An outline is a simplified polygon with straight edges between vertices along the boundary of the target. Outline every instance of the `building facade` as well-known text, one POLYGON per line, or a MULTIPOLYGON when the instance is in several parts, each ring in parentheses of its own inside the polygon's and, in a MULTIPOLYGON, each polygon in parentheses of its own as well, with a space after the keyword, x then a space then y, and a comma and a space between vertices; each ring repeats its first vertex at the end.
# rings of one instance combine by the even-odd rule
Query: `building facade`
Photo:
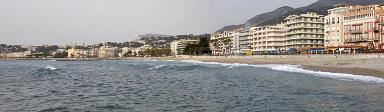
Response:
POLYGON ((177 40, 172 42, 171 45, 171 54, 174 55, 182 55, 184 52, 185 48, 187 45, 188 44, 198 44, 199 42, 199 40, 195 39, 180 39, 182 40, 177 40))
POLYGON ((225 31, 222 33, 214 33, 211 35, 210 46, 212 53, 212 55, 230 55, 231 53, 231 40, 230 35, 232 35, 233 31, 225 31))
POLYGON ((317 13, 307 12, 309 13, 298 15, 291 15, 284 20, 283 24, 285 24, 286 36, 286 47, 289 48, 295 48, 299 50, 305 50, 313 48, 323 48, 324 44, 324 17, 321 15, 315 14, 317 13))
POLYGON ((384 13, 384 6, 382 5, 371 5, 363 6, 358 5, 354 6, 351 6, 349 10, 345 13, 344 14, 344 20, 343 25, 344 31, 344 35, 343 35, 345 43, 346 44, 350 46, 351 50, 359 50, 363 49, 364 51, 371 50, 379 50, 383 48, 382 40, 383 40, 382 32, 380 29, 380 18, 384 13))
POLYGON ((113 58, 118 57, 120 52, 121 52, 121 49, 117 47, 111 47, 103 46, 99 48, 99 58, 113 58))
POLYGON ((337 48, 344 48, 344 38, 343 36, 344 32, 343 27, 344 17, 344 13, 346 13, 350 8, 350 6, 349 5, 337 4, 339 5, 335 5, 334 8, 328 10, 328 14, 329 15, 325 16, 325 24, 324 31, 325 29, 324 40, 324 44, 325 48, 329 51, 335 52, 337 48))
POLYGON ((243 54, 247 54, 251 55, 252 54, 251 49, 251 35, 250 28, 246 27, 247 28, 243 28, 239 30, 239 40, 238 38, 239 43, 240 53, 243 54))
POLYGON ((252 36, 252 41, 251 39, 252 46, 252 50, 254 54, 265 54, 278 53, 281 51, 285 50, 286 43, 285 40, 285 33, 283 25, 278 25, 274 26, 267 26, 253 27, 251 28, 252 36))

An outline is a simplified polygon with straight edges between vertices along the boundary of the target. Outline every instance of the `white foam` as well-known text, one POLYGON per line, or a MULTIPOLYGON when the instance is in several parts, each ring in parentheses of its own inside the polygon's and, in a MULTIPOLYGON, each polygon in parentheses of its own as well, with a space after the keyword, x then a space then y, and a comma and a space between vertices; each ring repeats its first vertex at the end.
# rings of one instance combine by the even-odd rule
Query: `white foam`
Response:
POLYGON ((300 73, 310 74, 315 76, 333 78, 343 80, 356 80, 360 81, 367 82, 384 83, 384 79, 376 77, 370 76, 358 75, 343 73, 339 73, 323 72, 319 71, 307 70, 303 69, 300 65, 296 65, 280 64, 273 64, 257 65, 241 64, 237 63, 231 64, 226 63, 210 62, 206 62, 191 60, 182 60, 181 62, 193 63, 200 64, 216 64, 224 66, 230 66, 229 68, 237 67, 242 66, 254 67, 261 68, 265 68, 278 71, 283 71, 287 72, 300 73))
POLYGON ((150 70, 154 69, 158 69, 165 66, 166 65, 160 65, 156 66, 149 68, 150 70))
POLYGON ((49 65, 45 67, 45 69, 52 70, 57 70, 59 69, 52 66, 49 65))

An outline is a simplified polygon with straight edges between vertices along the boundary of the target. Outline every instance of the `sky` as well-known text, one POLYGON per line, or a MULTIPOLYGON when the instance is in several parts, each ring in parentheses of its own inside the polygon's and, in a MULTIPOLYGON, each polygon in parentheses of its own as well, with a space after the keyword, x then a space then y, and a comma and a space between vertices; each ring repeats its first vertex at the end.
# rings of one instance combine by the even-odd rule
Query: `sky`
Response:
POLYGON ((7 44, 30 45, 62 45, 78 43, 82 43, 93 44, 103 42, 124 42, 136 39, 138 35, 150 33, 171 35, 188 34, 196 34, 211 33, 227 25, 240 24, 255 16, 255 15, 271 11, 282 6, 290 6, 295 8, 308 5, 318 0, 0 0, 0 43, 7 44))

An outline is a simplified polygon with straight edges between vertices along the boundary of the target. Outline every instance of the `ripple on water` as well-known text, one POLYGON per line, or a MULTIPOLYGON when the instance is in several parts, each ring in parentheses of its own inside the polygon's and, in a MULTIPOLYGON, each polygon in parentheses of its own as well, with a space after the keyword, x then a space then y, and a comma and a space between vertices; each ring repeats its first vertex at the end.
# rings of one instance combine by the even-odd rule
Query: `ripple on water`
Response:
POLYGON ((236 65, 213 63, 206 64, 198 62, 194 63, 171 61, 105 61, 83 62, 26 62, 22 61, 15 63, 11 61, 0 63, 0 104, 0 111, 39 111, 43 112, 56 111, 176 111, 384 111, 384 87, 382 83, 373 83, 357 80, 340 80, 336 77, 319 77, 310 72, 296 72, 272 69, 285 69, 284 67, 276 68, 272 66, 236 65), (57 69, 44 68, 48 65, 52 65, 57 69), (13 66, 5 66, 1 64, 5 64, 13 66), (18 70, 13 68, 23 69, 18 70))

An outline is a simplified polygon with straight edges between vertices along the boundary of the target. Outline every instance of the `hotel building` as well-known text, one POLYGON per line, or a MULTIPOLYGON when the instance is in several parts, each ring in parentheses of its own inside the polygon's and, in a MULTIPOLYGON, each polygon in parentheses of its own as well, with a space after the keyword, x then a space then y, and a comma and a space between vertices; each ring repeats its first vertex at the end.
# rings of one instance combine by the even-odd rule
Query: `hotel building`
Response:
POLYGON ((269 26, 253 27, 251 28, 252 36, 251 42, 252 44, 252 50, 254 54, 264 54, 277 53, 285 49, 286 42, 285 41, 285 32, 283 29, 283 25, 278 25, 276 26, 269 26))
POLYGON ((285 19, 283 23, 285 24, 286 32, 286 47, 289 48, 295 48, 299 50, 305 50, 313 48, 323 48, 324 44, 324 17, 315 13, 307 12, 309 13, 298 15, 291 15, 285 19))
POLYGON ((328 51, 332 51, 333 53, 335 52, 337 48, 344 48, 344 38, 343 36, 344 32, 343 27, 344 17, 344 13, 348 11, 350 8, 350 6, 341 4, 337 4, 339 5, 334 5, 334 8, 328 10, 328 14, 329 15, 325 16, 325 24, 324 31, 325 29, 324 40, 324 44, 328 51))
POLYGON ((383 37, 382 32, 380 28, 381 22, 383 18, 379 18, 384 14, 384 6, 382 5, 371 5, 363 6, 358 5, 354 6, 351 6, 351 9, 347 11, 344 15, 344 20, 343 24, 344 32, 343 38, 344 37, 345 44, 349 45, 352 50, 360 49, 364 49, 364 51, 371 50, 376 50, 383 49, 383 37))

